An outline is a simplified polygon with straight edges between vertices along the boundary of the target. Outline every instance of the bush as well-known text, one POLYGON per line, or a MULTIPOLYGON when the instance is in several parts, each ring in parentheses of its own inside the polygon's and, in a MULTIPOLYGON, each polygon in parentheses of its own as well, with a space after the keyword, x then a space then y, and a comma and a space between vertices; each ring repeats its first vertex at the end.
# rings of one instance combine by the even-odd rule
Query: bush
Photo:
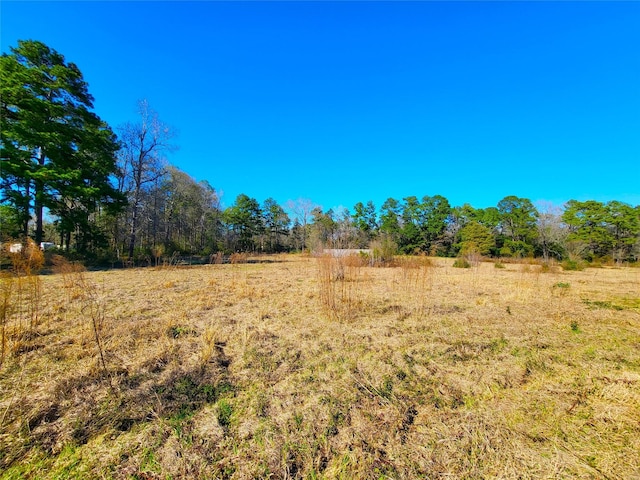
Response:
POLYGON ((563 269, 563 270, 572 271, 581 271, 585 269, 585 264, 581 261, 569 259, 562 261, 561 265, 563 269))
POLYGON ((454 261, 453 267, 458 268, 471 268, 471 263, 468 262, 466 258, 460 257, 454 261))
POLYGON ((241 252, 237 252, 239 253, 235 253, 231 254, 230 259, 230 263, 233 264, 241 264, 246 263, 248 262, 249 254, 247 253, 241 252))
POLYGON ((394 241, 389 238, 382 238, 382 239, 371 242, 370 247, 372 253, 371 264, 374 266, 394 266, 394 257, 398 251, 398 246, 394 241))

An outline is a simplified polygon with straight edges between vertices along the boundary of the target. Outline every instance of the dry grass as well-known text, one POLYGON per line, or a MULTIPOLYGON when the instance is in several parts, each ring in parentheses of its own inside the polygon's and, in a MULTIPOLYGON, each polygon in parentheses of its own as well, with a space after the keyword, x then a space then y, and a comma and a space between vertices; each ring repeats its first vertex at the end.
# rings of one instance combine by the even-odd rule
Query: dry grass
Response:
POLYGON ((268 262, 86 272, 68 265, 38 279, 39 288, 23 287, 19 303, 15 296, 18 278, 2 278, 0 313, 8 350, 0 370, 0 473, 4 478, 640 478, 640 269, 604 268, 576 272, 544 271, 540 265, 483 263, 468 269, 452 268, 453 259, 405 258, 394 268, 369 268, 354 260, 284 256, 270 257, 268 262), (38 320, 15 348, 16 334, 31 325, 30 295, 37 295, 38 320))

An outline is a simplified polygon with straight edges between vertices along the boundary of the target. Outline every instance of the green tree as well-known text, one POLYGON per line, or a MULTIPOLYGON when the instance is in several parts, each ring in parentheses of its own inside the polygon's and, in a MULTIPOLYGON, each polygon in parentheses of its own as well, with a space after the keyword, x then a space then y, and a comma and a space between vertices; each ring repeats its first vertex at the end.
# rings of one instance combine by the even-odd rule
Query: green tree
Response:
POLYGON ((465 225, 460 231, 460 244, 459 242, 460 253, 464 254, 473 253, 478 253, 482 255, 488 255, 495 245, 495 239, 490 229, 477 221, 473 220, 465 225))
POLYGON ((501 223, 501 212, 495 207, 488 207, 484 209, 477 209, 474 219, 494 232, 497 231, 501 223))
POLYGON ((405 253, 411 254, 424 249, 424 245, 420 228, 422 217, 421 205, 417 197, 413 196, 403 198, 401 221, 401 225, 400 238, 398 243, 401 250, 405 253))
POLYGON ((567 240, 573 242, 579 242, 584 243, 587 247, 586 255, 592 258, 595 256, 603 256, 610 252, 613 245, 613 239, 610 231, 608 227, 607 216, 607 211, 603 203, 591 200, 583 202, 574 200, 570 200, 566 205, 562 217, 563 222, 568 226, 569 232, 567 240))
POLYGON ((269 248, 269 252, 282 251, 283 247, 280 241, 281 235, 287 235, 290 222, 289 217, 282 207, 272 198, 268 198, 263 203, 264 224, 268 234, 269 248))
POLYGON ((495 254, 498 227, 500 223, 500 214, 497 208, 493 207, 489 207, 485 209, 477 209, 466 203, 461 206, 452 208, 448 220, 446 232, 447 241, 451 249, 450 254, 456 255, 461 246, 461 230, 471 223, 478 223, 487 229, 493 237, 491 251, 482 254, 495 254))
POLYGON ((170 250, 176 247, 180 250, 192 253, 217 250, 217 242, 219 230, 215 223, 219 216, 218 198, 214 189, 206 182, 198 182, 187 174, 170 165, 158 191, 152 191, 150 196, 153 200, 154 208, 150 210, 150 214, 157 213, 157 218, 153 215, 148 216, 156 221, 149 225, 151 231, 148 237, 152 239, 153 246, 156 246, 160 231, 164 231, 164 246, 170 250))
POLYGON ((115 136, 106 124, 90 111, 93 107, 93 99, 79 69, 75 64, 66 62, 64 56, 39 41, 18 41, 18 46, 0 58, 0 147, 2 190, 1 202, 10 204, 16 211, 23 235, 27 237, 32 213, 35 217, 35 242, 42 241, 44 210, 48 209, 60 218, 59 227, 68 234, 73 230, 85 236, 96 236, 95 218, 101 207, 111 206, 115 211, 123 206, 124 200, 110 183, 110 176, 116 171, 115 156, 118 146, 115 136))
POLYGON ((368 244, 371 239, 376 235, 378 228, 375 205, 372 201, 368 201, 366 205, 359 201, 354 207, 354 212, 351 217, 352 219, 353 225, 360 233, 361 241, 360 243, 368 244))
POLYGON ((0 204, 0 241, 5 241, 17 238, 22 234, 22 229, 20 212, 13 205, 7 204, 0 204))
POLYGON ((243 251, 250 251, 255 249, 254 237, 263 233, 264 231, 263 213, 257 200, 251 198, 245 194, 240 194, 233 205, 225 210, 223 214, 223 220, 230 229, 232 235, 230 245, 233 249, 239 249, 243 251))
POLYGON ((640 234, 640 210, 620 201, 611 201, 606 204, 606 208, 608 216, 609 229, 613 238, 612 241, 612 253, 613 259, 618 262, 632 258, 632 250, 639 238, 640 234))
POLYGON ((380 212, 380 224, 379 228, 380 232, 386 235, 395 242, 398 242, 401 229, 400 218, 401 220, 401 210, 399 202, 396 199, 388 198, 381 207, 380 212))
POLYGON ((500 215, 499 229, 504 240, 504 245, 501 250, 501 254, 509 256, 528 256, 533 254, 535 240, 537 232, 537 223, 538 213, 535 207, 529 199, 512 196, 507 196, 498 203, 497 208, 500 215))
POLYGON ((429 252, 439 244, 444 242, 444 237, 451 210, 448 200, 444 196, 437 195, 432 197, 426 195, 420 200, 414 196, 407 197, 403 199, 401 222, 401 235, 398 243, 404 253, 413 253, 417 251, 429 252))
POLYGON ((602 257, 610 255, 615 261, 621 261, 633 257, 632 252, 640 234, 640 220, 639 209, 618 201, 612 201, 605 204, 592 200, 582 202, 571 199, 566 205, 562 218, 569 229, 568 241, 581 242, 587 245, 586 258, 602 257))
POLYGON ((447 226, 447 223, 451 213, 451 207, 447 199, 439 194, 432 197, 427 196, 423 197, 421 206, 422 212, 422 216, 421 229, 426 251, 436 250, 439 244, 443 243, 443 236, 447 226))

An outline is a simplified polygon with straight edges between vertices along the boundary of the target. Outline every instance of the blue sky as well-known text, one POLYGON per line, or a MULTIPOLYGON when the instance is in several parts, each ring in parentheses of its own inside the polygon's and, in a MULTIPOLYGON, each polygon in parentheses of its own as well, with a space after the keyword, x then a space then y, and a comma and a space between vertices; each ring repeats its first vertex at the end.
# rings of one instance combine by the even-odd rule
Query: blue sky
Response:
POLYGON ((167 160, 199 180, 207 180, 220 192, 227 207, 241 192, 262 201, 271 196, 283 205, 288 199, 307 198, 327 209, 372 200, 378 208, 386 198, 443 194, 452 205, 495 206, 504 196, 512 195, 559 204, 570 199, 620 200, 640 205, 640 2, 294 2, 121 2, 17 2, 1 1, 1 48, 4 53, 20 39, 41 40, 79 66, 95 99, 95 112, 114 128, 136 118, 136 102, 145 97, 163 121, 176 128, 178 149, 167 160))

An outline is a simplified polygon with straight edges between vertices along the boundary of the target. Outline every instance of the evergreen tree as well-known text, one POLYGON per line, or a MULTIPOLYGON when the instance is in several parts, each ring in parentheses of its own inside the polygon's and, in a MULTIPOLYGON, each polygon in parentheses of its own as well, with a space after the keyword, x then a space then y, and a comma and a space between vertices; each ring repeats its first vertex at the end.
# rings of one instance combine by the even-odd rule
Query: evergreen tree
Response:
POLYGON ((389 197, 383 204, 380 211, 380 231, 385 234, 389 235, 397 243, 401 227, 400 221, 401 215, 399 202, 395 199, 389 197))
POLYGON ((250 251, 255 249, 254 237, 264 232, 264 226, 263 213, 257 200, 241 193, 236 199, 235 204, 225 210, 223 216, 224 221, 230 229, 233 236, 230 243, 231 249, 238 249, 244 251, 250 251))
POLYGON ((288 230, 290 222, 289 217, 281 206, 273 198, 269 198, 263 202, 264 225, 268 233, 269 249, 271 252, 283 250, 280 241, 280 236, 289 234, 288 230))
POLYGON ((110 183, 110 176, 116 171, 115 154, 118 149, 116 139, 109 127, 90 111, 93 107, 93 99, 79 69, 75 64, 66 62, 64 56, 39 41, 18 41, 18 46, 0 58, 0 147, 2 190, 0 201, 13 207, 20 222, 22 236, 28 236, 31 216, 35 215, 35 242, 42 241, 44 209, 48 209, 59 218, 59 229, 69 237, 74 231, 84 247, 97 238, 96 217, 102 206, 111 206, 115 211, 123 206, 125 200, 110 183))
POLYGON ((538 213, 535 207, 529 199, 512 196, 507 196, 498 203, 497 208, 500 215, 498 227, 505 245, 501 250, 501 254, 508 256, 529 256, 533 254, 534 248, 534 243, 537 236, 537 225, 538 213))

